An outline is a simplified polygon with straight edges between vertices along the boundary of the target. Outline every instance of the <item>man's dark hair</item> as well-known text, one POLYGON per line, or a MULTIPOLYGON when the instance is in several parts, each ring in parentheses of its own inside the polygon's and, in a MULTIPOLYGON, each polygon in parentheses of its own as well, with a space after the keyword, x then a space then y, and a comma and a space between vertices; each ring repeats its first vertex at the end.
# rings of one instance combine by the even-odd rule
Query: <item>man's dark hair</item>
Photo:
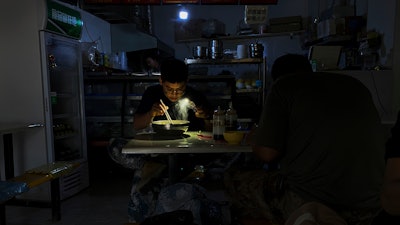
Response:
POLYGON ((164 83, 166 81, 171 83, 175 83, 186 82, 188 79, 188 68, 186 64, 182 61, 177 59, 168 59, 164 61, 163 61, 160 68, 161 75, 161 79, 164 83))
POLYGON ((277 58, 272 66, 271 73, 272 78, 274 81, 279 78, 285 75, 296 73, 313 72, 312 68, 308 59, 308 58, 302 55, 296 54, 287 54, 277 58))

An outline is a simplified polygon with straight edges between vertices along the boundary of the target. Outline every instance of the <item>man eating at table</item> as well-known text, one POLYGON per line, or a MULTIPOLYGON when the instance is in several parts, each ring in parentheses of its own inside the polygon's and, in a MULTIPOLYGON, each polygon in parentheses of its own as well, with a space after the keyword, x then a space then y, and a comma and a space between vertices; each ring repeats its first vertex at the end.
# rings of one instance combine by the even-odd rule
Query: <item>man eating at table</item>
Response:
POLYGON ((135 113, 134 118, 133 126, 136 131, 147 128, 153 121, 167 119, 163 110, 168 110, 172 120, 186 120, 190 121, 189 130, 203 130, 205 126, 205 121, 211 114, 209 103, 204 95, 191 87, 187 85, 188 79, 188 70, 187 66, 183 61, 175 59, 168 59, 163 62, 160 69, 161 73, 159 80, 159 84, 148 87, 142 95, 142 99, 135 113), (162 102, 165 103, 166 107, 163 106, 162 102))
MULTIPOLYGON (((158 84, 147 88, 144 93, 141 101, 134 116, 134 123, 133 128, 137 131, 150 127, 153 120, 166 120, 165 111, 166 109, 173 120, 186 120, 190 121, 189 130, 195 131, 204 129, 205 121, 211 114, 208 101, 204 95, 187 85, 188 79, 188 68, 184 62, 176 59, 170 59, 163 61, 160 69, 161 73, 158 84)), ((199 208, 202 203, 198 200, 197 186, 183 183, 178 183, 168 186, 164 179, 160 178, 161 174, 157 175, 147 184, 142 184, 146 168, 157 166, 161 168, 165 166, 167 160, 162 154, 155 157, 143 154, 127 155, 121 153, 121 149, 128 141, 124 139, 116 139, 111 141, 109 148, 110 157, 116 162, 127 168, 134 170, 134 175, 128 207, 128 212, 129 222, 142 222, 146 219, 164 212, 160 207, 155 208, 156 204, 167 204, 157 198, 161 192, 168 194, 169 201, 174 202, 171 206, 174 208, 179 208, 193 211, 194 217, 199 223, 200 216, 194 208, 199 208), (192 203, 191 207, 187 208, 186 202, 181 202, 182 195, 192 203)), ((193 171, 194 165, 200 161, 212 162, 216 155, 213 153, 214 158, 210 159, 204 154, 195 156, 189 154, 180 156, 185 158, 179 161, 180 172, 180 177, 184 178, 189 173, 193 171)), ((207 208, 203 204, 200 208, 207 208)), ((215 213, 211 215, 220 215, 215 213)))

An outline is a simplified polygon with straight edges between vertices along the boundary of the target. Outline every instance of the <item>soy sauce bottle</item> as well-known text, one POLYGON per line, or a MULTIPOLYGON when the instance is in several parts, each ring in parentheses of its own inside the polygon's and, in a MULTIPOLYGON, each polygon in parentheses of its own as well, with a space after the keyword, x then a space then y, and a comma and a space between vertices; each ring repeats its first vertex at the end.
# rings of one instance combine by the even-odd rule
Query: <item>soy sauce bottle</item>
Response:
POLYGON ((225 117, 225 129, 226 131, 230 131, 237 130, 237 118, 238 118, 236 110, 233 107, 232 102, 229 102, 229 107, 226 112, 225 117))
POLYGON ((225 111, 220 108, 222 107, 218 106, 218 108, 214 111, 213 118, 213 136, 214 140, 223 140, 223 134, 225 131, 225 111))

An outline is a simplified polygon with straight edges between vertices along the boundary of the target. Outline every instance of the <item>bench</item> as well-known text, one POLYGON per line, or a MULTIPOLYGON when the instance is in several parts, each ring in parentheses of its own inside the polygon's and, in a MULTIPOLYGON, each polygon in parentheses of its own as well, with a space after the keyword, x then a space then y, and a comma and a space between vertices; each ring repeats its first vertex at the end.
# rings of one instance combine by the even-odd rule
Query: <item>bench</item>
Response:
POLYGON ((0 225, 6 225, 6 205, 15 205, 29 207, 51 208, 52 212, 52 221, 59 221, 61 218, 61 210, 60 189, 59 178, 64 175, 67 175, 79 166, 79 162, 69 162, 62 161, 51 163, 26 171, 21 175, 10 179, 6 181, 0 181, 0 217, 1 215, 0 225), (15 197, 28 191, 31 189, 47 182, 50 182, 50 187, 51 197, 50 202, 46 201, 32 200, 26 200, 17 198, 15 197))

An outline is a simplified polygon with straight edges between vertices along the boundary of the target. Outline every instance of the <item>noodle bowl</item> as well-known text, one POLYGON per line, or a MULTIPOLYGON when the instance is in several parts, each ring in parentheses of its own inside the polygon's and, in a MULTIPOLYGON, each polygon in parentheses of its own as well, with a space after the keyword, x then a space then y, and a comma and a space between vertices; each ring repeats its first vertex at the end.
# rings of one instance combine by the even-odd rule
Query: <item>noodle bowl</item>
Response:
POLYGON ((184 120, 172 120, 172 123, 171 123, 167 120, 156 120, 158 121, 153 121, 152 124, 153 129, 156 133, 172 135, 181 135, 188 130, 190 121, 184 120))

